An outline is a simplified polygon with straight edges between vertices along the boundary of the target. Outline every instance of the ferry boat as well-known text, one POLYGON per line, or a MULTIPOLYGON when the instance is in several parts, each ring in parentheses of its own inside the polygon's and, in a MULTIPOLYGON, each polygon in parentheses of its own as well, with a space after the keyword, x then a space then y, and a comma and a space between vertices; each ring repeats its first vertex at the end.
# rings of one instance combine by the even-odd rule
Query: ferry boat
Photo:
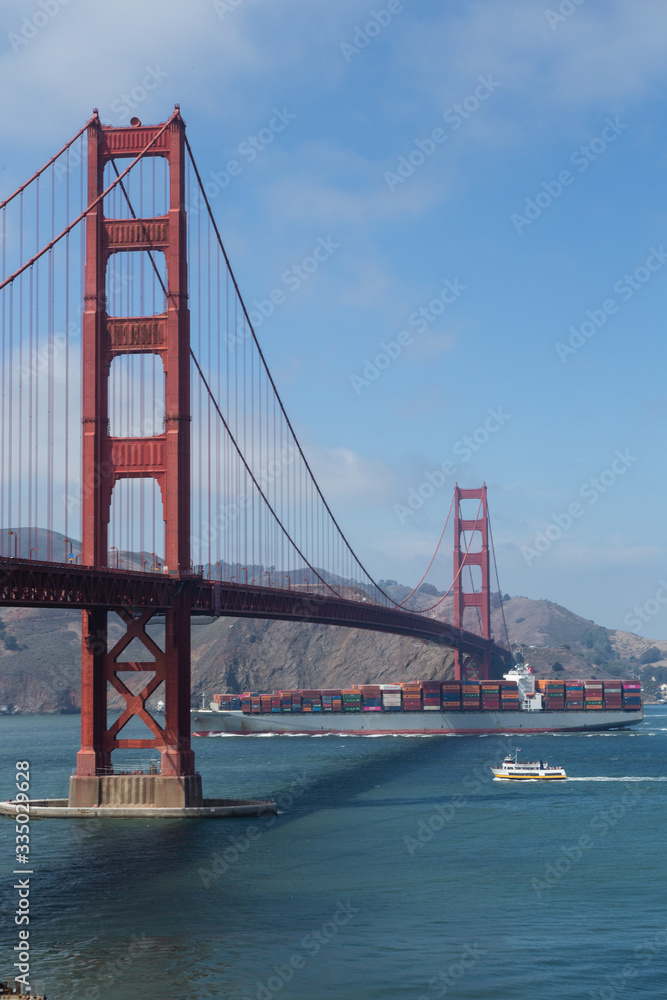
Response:
POLYGON ((210 707, 191 710, 192 734, 200 737, 223 735, 341 735, 345 736, 414 735, 470 735, 494 733, 539 733, 621 729, 640 723, 644 717, 639 682, 604 681, 564 681, 562 695, 552 686, 562 682, 537 680, 527 665, 517 665, 505 674, 502 680, 474 682, 414 682, 400 684, 358 685, 348 689, 281 691, 266 696, 252 693, 215 695, 210 707))
POLYGON ((518 762, 518 749, 514 755, 508 754, 503 761, 500 767, 490 768, 495 778, 509 780, 565 780, 567 776, 565 770, 560 766, 551 766, 546 762, 541 761, 531 762, 518 762))

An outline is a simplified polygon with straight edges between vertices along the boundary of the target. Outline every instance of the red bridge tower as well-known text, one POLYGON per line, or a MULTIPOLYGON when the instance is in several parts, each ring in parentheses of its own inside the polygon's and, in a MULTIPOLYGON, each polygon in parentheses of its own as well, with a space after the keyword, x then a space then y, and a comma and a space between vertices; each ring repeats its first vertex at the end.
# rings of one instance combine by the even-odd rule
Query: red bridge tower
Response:
POLYGON ((82 743, 70 793, 70 805, 117 804, 119 780, 103 776, 112 774, 111 753, 115 748, 152 749, 161 755, 160 779, 147 782, 149 805, 194 805, 201 800, 201 787, 190 745, 190 588, 178 584, 190 571, 190 338, 187 284, 184 124, 177 109, 166 126, 105 127, 96 118, 88 128, 88 205, 94 204, 104 190, 104 166, 117 159, 133 159, 153 142, 145 155, 166 158, 169 170, 167 215, 155 218, 137 218, 128 204, 128 218, 112 219, 103 216, 103 199, 88 213, 86 223, 85 303, 83 321, 83 519, 82 562, 97 569, 108 566, 108 529, 114 485, 123 478, 154 478, 160 487, 165 525, 165 568, 174 583, 172 604, 165 614, 165 637, 163 650, 144 630, 154 612, 115 607, 127 629, 121 639, 108 650, 106 609, 82 612, 82 743), (109 373, 113 358, 139 352, 160 357, 165 375, 165 432, 151 437, 111 437, 109 431, 109 373), (165 254, 167 304, 165 313, 153 316, 113 317, 107 315, 106 285, 108 264, 113 253, 139 251, 165 254), (107 690, 109 684, 125 699, 125 709, 113 725, 107 729, 107 690), (145 702, 164 681, 165 720, 161 726, 149 713, 145 702), (117 675, 127 671, 150 671, 154 675, 137 695, 117 675), (135 715, 153 732, 153 738, 123 739, 120 732, 135 715), (118 658, 135 638, 147 649, 145 660, 119 663, 118 658))
MULTIPOLYGON (((476 608, 481 619, 482 637, 491 640, 490 615, 490 587, 487 488, 463 489, 456 484, 454 502, 455 511, 454 532, 454 625, 458 628, 463 628, 466 608, 476 608), (464 590, 464 566, 478 566, 481 570, 481 585, 479 590, 464 590), (474 519, 464 519, 461 515, 461 500, 478 500, 480 505, 474 519), (465 533, 473 533, 466 543, 462 537, 465 533)), ((484 649, 477 658, 470 654, 464 654, 459 650, 455 650, 455 676, 457 680, 489 679, 491 675, 491 649, 484 649)))

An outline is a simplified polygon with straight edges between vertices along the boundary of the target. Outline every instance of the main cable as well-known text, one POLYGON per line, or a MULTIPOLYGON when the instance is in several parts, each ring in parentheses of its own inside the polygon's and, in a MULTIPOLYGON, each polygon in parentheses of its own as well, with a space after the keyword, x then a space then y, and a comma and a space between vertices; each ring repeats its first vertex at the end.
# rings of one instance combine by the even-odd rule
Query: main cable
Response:
POLYGON ((71 140, 42 167, 34 173, 32 177, 22 185, 11 195, 6 199, 0 203, 0 211, 4 208, 16 197, 20 194, 50 166, 54 164, 56 160, 72 146, 76 141, 95 121, 99 121, 98 109, 94 109, 93 115, 89 120, 76 134, 71 140))
POLYGON ((488 506, 487 508, 487 519, 495 572, 500 602, 501 613, 508 651, 510 648, 510 641, 504 610, 504 604, 502 596, 496 559, 495 547, 493 539, 492 529, 490 516, 488 514, 488 506))
POLYGON ((55 238, 45 245, 42 249, 10 276, 0 283, 0 291, 11 283, 45 254, 70 232, 109 194, 143 157, 156 142, 180 113, 177 108, 168 120, 139 154, 135 158, 127 168, 99 195, 88 205, 86 209, 55 238))
POLYGON ((320 488, 296 435, 270 371, 257 337, 225 248, 216 222, 190 145, 186 134, 185 142, 193 169, 212 224, 215 232, 219 247, 224 257, 237 297, 242 309, 263 366, 279 405, 280 409, 313 485, 333 523, 353 559, 366 577, 380 594, 391 604, 399 606, 377 583, 361 562, 351 546, 333 514, 320 488))

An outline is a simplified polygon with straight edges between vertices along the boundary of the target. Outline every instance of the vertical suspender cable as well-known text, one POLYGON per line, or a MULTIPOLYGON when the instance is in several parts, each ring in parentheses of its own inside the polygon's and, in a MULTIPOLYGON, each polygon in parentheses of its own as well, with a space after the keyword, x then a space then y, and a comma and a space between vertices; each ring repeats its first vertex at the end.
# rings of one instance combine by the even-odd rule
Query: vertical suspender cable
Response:
MULTIPOLYGON (((48 484, 47 507, 48 548, 47 559, 53 562, 53 526, 54 498, 54 356, 56 345, 55 340, 54 263, 54 250, 48 256, 48 275, 49 331, 50 349, 48 353, 48 484)), ((55 237, 55 175, 52 168, 51 173, 51 238, 55 237)), ((65 284, 68 279, 65 275, 65 284)))
MULTIPOLYGON (((65 537, 69 540, 69 509, 70 505, 69 492, 69 369, 70 309, 69 304, 70 282, 70 233, 65 236, 65 276, 64 289, 65 293, 64 352, 64 464, 64 529, 65 537)), ((65 215, 69 219, 70 203, 70 171, 69 148, 66 155, 65 215)))
MULTIPOLYGON (((5 541, 8 537, 5 533, 10 526, 5 519, 5 515, 10 481, 10 477, 7 473, 6 464, 7 455, 11 438, 7 441, 6 434, 0 433, 0 555, 4 555, 5 541)), ((7 427, 11 416, 7 411, 7 402, 8 394, 6 390, 7 373, 12 371, 11 364, 8 365, 6 353, 7 344, 6 339, 7 334, 6 323, 6 303, 3 297, 0 307, 2 311, 1 318, 1 349, 2 407, 0 413, 0 427, 7 427)), ((6 207, 0 210, 1 225, 0 230, 0 254, 2 262, 1 267, 2 278, 6 277, 6 250, 7 230, 6 207)))

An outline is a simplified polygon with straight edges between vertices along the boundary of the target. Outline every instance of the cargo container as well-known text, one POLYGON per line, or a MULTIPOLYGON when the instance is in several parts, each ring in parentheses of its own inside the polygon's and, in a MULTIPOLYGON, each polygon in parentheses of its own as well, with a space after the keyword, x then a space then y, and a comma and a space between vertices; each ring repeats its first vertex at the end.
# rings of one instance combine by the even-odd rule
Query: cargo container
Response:
POLYGON ((460 711, 461 705, 461 686, 459 682, 444 682, 441 686, 441 706, 444 711, 460 711))
POLYGON ((422 689, 422 703, 424 711, 439 711, 441 707, 441 681, 423 681, 421 685, 422 689))
POLYGON ((467 684, 462 683, 461 687, 462 709, 466 711, 475 711, 480 709, 480 687, 479 683, 467 684))
POLYGON ((416 712, 421 712, 422 706, 422 689, 420 683, 412 682, 405 682, 401 684, 402 691, 403 711, 416 712))
POLYGON ((389 711, 394 712, 401 711, 402 707, 402 693, 399 685, 385 685, 380 687, 382 691, 381 698, 383 711, 389 711))
POLYGON ((618 680, 605 680, 603 686, 603 692, 604 708, 614 710, 621 709, 623 704, 623 694, 622 681, 618 680))
POLYGON ((352 689, 343 689, 341 692, 343 712, 361 712, 362 693, 360 689, 350 688, 352 689))

